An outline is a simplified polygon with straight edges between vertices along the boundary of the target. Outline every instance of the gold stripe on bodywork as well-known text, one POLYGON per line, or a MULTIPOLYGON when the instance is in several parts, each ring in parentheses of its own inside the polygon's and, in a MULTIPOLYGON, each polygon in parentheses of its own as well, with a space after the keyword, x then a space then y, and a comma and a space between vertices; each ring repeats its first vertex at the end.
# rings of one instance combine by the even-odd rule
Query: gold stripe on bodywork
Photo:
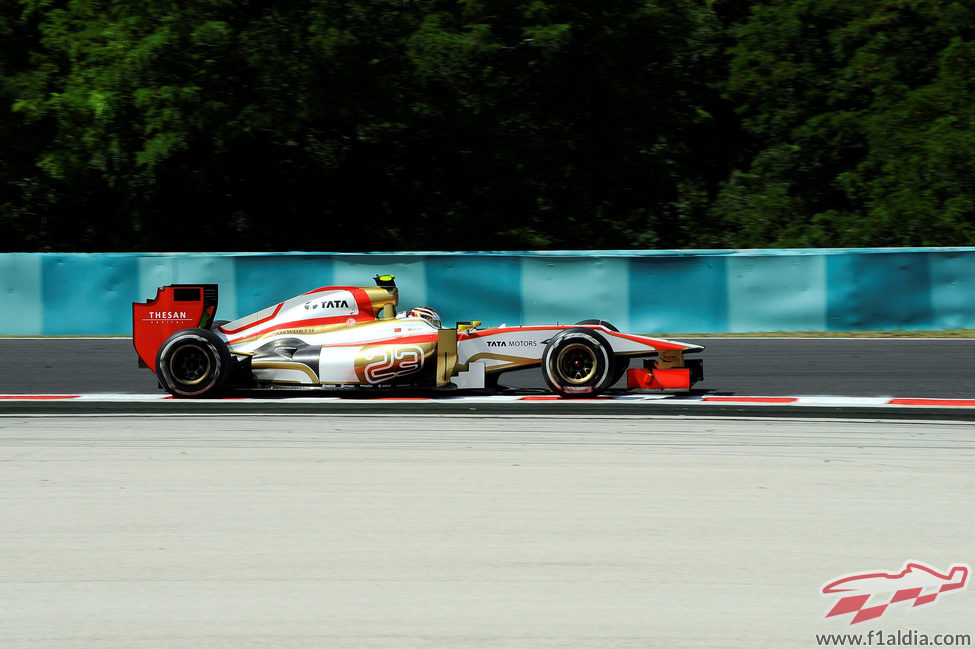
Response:
POLYGON ((469 364, 481 360, 492 360, 501 361, 505 364, 490 366, 485 366, 485 372, 491 372, 525 366, 540 365, 540 359, 527 359, 523 357, 506 355, 487 352, 483 352, 472 355, 465 363, 458 363, 457 367, 458 371, 464 371, 468 370, 469 364))
POLYGON ((394 339, 387 342, 371 344, 363 344, 359 349, 354 360, 354 370, 361 384, 385 383, 398 377, 421 372, 425 367, 430 368, 430 360, 435 356, 437 343, 432 341, 415 343, 401 342, 394 339))
POLYGON ((398 289, 394 287, 388 289, 383 287, 358 287, 365 292, 372 306, 374 314, 378 319, 380 310, 383 310, 386 304, 393 304, 393 310, 392 317, 395 317, 395 308, 398 303, 398 289))
MULTIPOLYGON (((358 329, 381 325, 389 326, 389 320, 375 320, 361 321, 351 325, 345 322, 305 327, 297 326, 268 332, 234 341, 230 346, 233 354, 233 347, 263 339, 270 339, 290 335, 297 336, 316 335, 341 330, 358 329)), ((361 344, 376 344, 372 342, 364 342, 361 344)))
POLYGON ((660 369, 675 368, 679 368, 684 367, 683 352, 680 350, 660 350, 657 357, 658 359, 655 366, 660 369))
POLYGON ((436 386, 441 387, 449 383, 452 376, 457 365, 457 329, 441 329, 438 331, 437 354, 437 363, 436 386))
POLYGON ((343 329, 348 329, 351 327, 345 322, 325 325, 320 325, 307 327, 297 326, 266 332, 262 334, 253 335, 235 341, 230 345, 232 353, 238 353, 233 351, 233 347, 263 339, 267 339, 290 335, 299 336, 320 334, 343 329))

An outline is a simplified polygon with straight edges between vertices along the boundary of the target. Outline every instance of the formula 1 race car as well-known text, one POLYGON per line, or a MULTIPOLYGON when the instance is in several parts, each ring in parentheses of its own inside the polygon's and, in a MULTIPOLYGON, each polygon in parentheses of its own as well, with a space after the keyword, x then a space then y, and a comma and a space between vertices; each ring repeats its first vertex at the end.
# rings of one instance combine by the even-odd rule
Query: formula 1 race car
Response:
POLYGON ((701 359, 684 359, 684 353, 702 351, 699 345, 621 333, 603 320, 585 320, 573 325, 509 326, 481 329, 478 320, 444 327, 436 310, 422 306, 397 314, 398 294, 393 275, 376 276, 371 287, 336 286, 319 288, 231 322, 214 321, 219 294, 215 284, 169 285, 159 288, 155 298, 145 303, 133 303, 133 341, 141 364, 155 371, 160 386, 178 398, 217 396, 230 388, 363 388, 404 387, 454 390, 496 388, 499 374, 539 365, 545 382, 552 391, 564 397, 594 397, 616 383, 626 372, 628 389, 688 389, 704 376, 701 359), (627 369, 631 358, 646 358, 642 369, 627 369))

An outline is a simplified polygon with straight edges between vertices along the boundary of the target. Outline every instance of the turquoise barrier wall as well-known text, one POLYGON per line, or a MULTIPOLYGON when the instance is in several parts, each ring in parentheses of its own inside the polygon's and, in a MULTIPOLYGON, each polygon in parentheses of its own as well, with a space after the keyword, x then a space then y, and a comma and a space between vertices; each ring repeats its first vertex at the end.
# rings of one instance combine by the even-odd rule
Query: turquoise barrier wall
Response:
POLYGON ((400 288, 401 306, 428 305, 438 309, 446 322, 477 319, 488 325, 572 322, 588 318, 605 318, 624 330, 647 333, 693 333, 975 328, 975 248, 877 249, 499 252, 495 253, 342 253, 0 254, 0 335, 128 335, 131 331, 131 302, 153 298, 157 286, 174 283, 206 282, 220 284, 219 319, 234 319, 308 290, 325 285, 370 285, 375 273, 394 273, 400 288))

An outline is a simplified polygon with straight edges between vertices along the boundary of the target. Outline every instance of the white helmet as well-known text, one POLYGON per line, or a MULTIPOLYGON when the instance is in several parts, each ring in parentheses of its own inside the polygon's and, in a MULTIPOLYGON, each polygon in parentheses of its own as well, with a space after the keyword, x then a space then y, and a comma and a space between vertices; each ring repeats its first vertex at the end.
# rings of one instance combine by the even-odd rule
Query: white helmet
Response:
POLYGON ((421 318, 426 320, 438 328, 441 328, 441 319, 438 313, 433 308, 421 306, 412 308, 407 315, 408 318, 421 318))

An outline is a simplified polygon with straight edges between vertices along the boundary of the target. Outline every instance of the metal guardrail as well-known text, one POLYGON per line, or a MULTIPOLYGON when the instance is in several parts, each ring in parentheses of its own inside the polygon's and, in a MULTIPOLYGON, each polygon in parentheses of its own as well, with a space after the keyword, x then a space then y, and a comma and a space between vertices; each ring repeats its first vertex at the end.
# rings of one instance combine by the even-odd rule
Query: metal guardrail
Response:
POLYGON ((153 298, 157 286, 174 283, 203 282, 220 284, 219 319, 233 319, 323 285, 367 285, 376 272, 397 274, 402 306, 433 305, 447 322, 477 319, 488 325, 569 322, 596 317, 611 321, 621 329, 646 333, 677 332, 819 331, 975 328, 975 248, 762 250, 340 253, 0 253, 0 335, 128 335, 131 327, 131 302, 153 298))

